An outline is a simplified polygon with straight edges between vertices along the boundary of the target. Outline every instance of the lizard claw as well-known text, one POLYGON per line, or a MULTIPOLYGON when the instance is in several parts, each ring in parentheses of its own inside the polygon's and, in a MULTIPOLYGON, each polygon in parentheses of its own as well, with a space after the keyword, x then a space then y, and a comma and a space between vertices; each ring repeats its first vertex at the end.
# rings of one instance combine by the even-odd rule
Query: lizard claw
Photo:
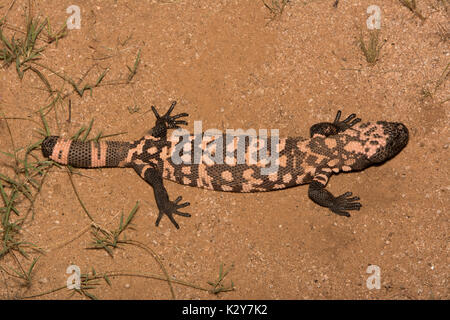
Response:
POLYGON ((351 192, 347 192, 339 196, 334 198, 333 204, 329 209, 333 212, 339 215, 344 216, 350 217, 350 214, 346 211, 349 210, 358 210, 362 207, 361 203, 355 201, 361 200, 360 199, 360 198, 356 196, 355 197, 351 197, 352 193, 351 192))
POLYGON ((179 125, 187 125, 187 121, 183 120, 176 120, 182 117, 187 117, 189 113, 182 113, 172 116, 170 114, 173 110, 177 102, 175 100, 171 105, 168 111, 162 116, 161 117, 154 106, 151 107, 153 112, 158 120, 163 121, 167 124, 167 128, 170 129, 174 129, 179 128, 179 125))
POLYGON ((180 204, 179 203, 182 199, 181 195, 174 200, 175 201, 170 201, 170 200, 166 203, 165 204, 163 209, 161 210, 160 208, 159 214, 155 223, 156 226, 158 226, 160 222, 160 221, 164 214, 168 216, 169 220, 173 223, 176 228, 179 229, 179 225, 178 224, 175 220, 173 216, 173 215, 177 215, 185 217, 190 217, 192 216, 188 213, 184 213, 177 210, 188 206, 191 204, 189 202, 185 202, 180 204))
POLYGON ((340 109, 337 113, 334 121, 333 124, 338 127, 340 132, 344 131, 349 128, 353 126, 357 123, 361 121, 361 119, 359 118, 353 119, 357 116, 354 113, 350 115, 344 120, 340 121, 341 113, 340 109))
POLYGON ((187 125, 187 121, 183 120, 179 120, 179 118, 186 117, 189 115, 186 113, 182 113, 172 116, 170 114, 173 110, 177 102, 173 101, 169 109, 163 116, 159 115, 158 111, 156 110, 155 106, 150 106, 156 118, 156 122, 155 127, 148 132, 156 137, 166 137, 168 129, 176 129, 180 128, 180 125, 187 125))

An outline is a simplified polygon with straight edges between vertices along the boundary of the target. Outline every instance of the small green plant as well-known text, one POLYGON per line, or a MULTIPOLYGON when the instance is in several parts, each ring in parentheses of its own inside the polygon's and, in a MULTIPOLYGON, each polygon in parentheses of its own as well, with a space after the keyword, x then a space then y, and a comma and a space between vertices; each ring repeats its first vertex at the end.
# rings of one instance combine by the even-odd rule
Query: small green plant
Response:
MULTIPOLYGON (((31 62, 38 60, 46 47, 46 45, 38 47, 38 40, 46 27, 47 32, 46 39, 42 40, 48 45, 64 37, 67 34, 66 25, 54 34, 53 32, 48 19, 35 18, 28 16, 26 18, 26 30, 23 34, 23 37, 16 38, 14 34, 9 40, 4 33, 3 28, 0 28, 0 60, 4 62, 3 66, 6 67, 12 64, 15 64, 16 70, 21 80, 22 79, 26 71, 30 70, 38 74, 41 79, 44 77, 40 74, 31 66, 31 62)), ((49 81, 43 80, 47 85, 49 81)), ((10 28, 16 31, 20 31, 14 28, 10 28)))
POLYGON ((137 72, 137 68, 138 68, 140 62, 140 58, 141 50, 139 49, 133 66, 131 69, 128 65, 127 67, 130 73, 129 74, 127 78, 127 83, 129 83, 133 78, 137 72))
MULTIPOLYGON (((94 84, 85 84, 82 88, 80 85, 81 83, 93 67, 89 68, 87 72, 80 79, 77 84, 72 78, 60 73, 59 73, 52 69, 44 65, 37 62, 33 62, 34 65, 38 66, 43 69, 50 71, 50 72, 71 85, 73 89, 73 91, 77 93, 81 98, 85 91, 89 90, 92 97, 92 92, 94 88, 98 87, 105 77, 110 68, 105 69, 98 77, 94 84)), ((56 92, 50 91, 51 95, 56 92)), ((65 94, 64 97, 68 97, 68 94, 65 94)), ((48 89, 50 85, 46 85, 48 89)))
POLYGON ((364 41, 362 33, 358 41, 358 45, 362 51, 365 57, 367 62, 372 65, 373 65, 378 61, 380 54, 380 52, 385 42, 384 42, 380 44, 379 35, 378 29, 370 32, 369 36, 369 40, 367 44, 364 41))
POLYGON ((23 264, 17 254, 26 259, 30 259, 30 252, 43 252, 40 248, 31 242, 21 240, 21 231, 24 224, 28 219, 30 213, 32 213, 31 220, 34 216, 34 204, 40 192, 46 176, 52 165, 51 161, 42 160, 33 152, 39 148, 42 140, 30 144, 24 147, 17 147, 8 124, 8 120, 35 121, 27 118, 8 118, 2 115, 0 121, 5 123, 9 136, 11 146, 11 150, 5 151, 0 151, 0 153, 12 161, 5 161, 5 168, 10 168, 0 174, 0 262, 7 255, 13 258, 13 264, 17 267, 5 266, 0 266, 0 270, 5 274, 20 281, 22 286, 29 288, 32 283, 32 273, 39 258, 33 258, 29 267, 24 269, 23 264), (17 209, 22 207, 17 205, 25 201, 29 201, 29 206, 22 210, 17 209))
POLYGON ((51 100, 49 104, 41 109, 48 113, 58 103, 60 103, 74 92, 82 97, 86 91, 90 91, 91 96, 94 89, 102 85, 108 85, 127 84, 131 82, 137 72, 141 56, 141 50, 138 51, 133 67, 127 66, 129 73, 125 79, 114 80, 104 84, 104 79, 109 71, 109 67, 100 71, 98 76, 94 83, 90 83, 82 84, 83 80, 96 65, 91 66, 82 77, 78 81, 74 81, 70 76, 57 72, 51 68, 39 62, 45 49, 54 42, 58 43, 59 39, 64 38, 67 34, 67 28, 66 24, 56 32, 54 32, 48 18, 33 17, 30 9, 26 14, 25 32, 19 29, 6 23, 6 17, 0 20, 0 61, 5 68, 14 65, 20 79, 23 79, 24 75, 27 71, 31 71, 37 75, 44 85, 50 96, 51 100), (62 88, 54 90, 43 71, 47 71, 63 80, 62 88), (63 88, 66 83, 72 87, 72 91, 68 90, 62 92, 63 88), (5 29, 13 30, 14 34, 8 37, 5 33, 5 29))
POLYGON ((10 276, 19 280, 22 281, 22 286, 29 288, 31 286, 32 282, 32 273, 36 263, 37 262, 39 258, 34 258, 30 265, 30 267, 26 270, 24 270, 22 266, 18 261, 17 257, 13 255, 19 267, 19 271, 13 268, 9 268, 7 269, 1 266, 0 265, 0 269, 10 276))
POLYGON ((139 106, 135 104, 136 105, 130 106, 128 106, 127 109, 130 114, 138 113, 140 111, 140 107, 139 106))
MULTIPOLYGON (((11 169, 9 175, 7 172, 0 174, 0 203, 4 203, 0 210, 0 258, 9 253, 16 251, 27 259, 28 255, 25 249, 30 248, 40 250, 33 244, 28 242, 20 241, 19 233, 23 224, 27 218, 29 212, 34 212, 34 203, 49 169, 52 165, 51 161, 45 160, 40 160, 32 151, 39 149, 42 139, 25 147, 17 148, 10 130, 7 117, 2 116, 3 120, 6 125, 11 143, 11 152, 0 151, 4 155, 12 160, 7 166, 11 169), (18 202, 26 199, 30 204, 28 211, 23 216, 16 207, 18 202)), ((22 120, 30 120, 28 119, 19 119, 22 120)))
POLYGON ((92 225, 93 231, 94 240, 88 248, 91 249, 103 249, 113 258, 113 249, 117 248, 119 244, 129 243, 126 239, 119 239, 120 236, 130 224, 138 208, 138 203, 136 203, 134 207, 129 214, 126 220, 124 222, 124 217, 123 213, 122 213, 119 225, 117 229, 112 231, 106 230, 95 224, 92 225))
MULTIPOLYGON (((421 91, 422 99, 430 98, 433 99, 437 91, 441 86, 448 78, 450 74, 450 63, 448 63, 446 67, 442 73, 441 74, 438 80, 434 81, 428 81, 427 84, 422 87, 421 91), (431 89, 429 84, 434 82, 434 86, 431 87, 431 89)), ((445 98, 445 100, 440 103, 443 103, 449 100, 445 98)))
POLYGON ((262 1, 264 5, 269 11, 271 15, 271 19, 269 20, 273 20, 281 16, 286 6, 290 1, 288 0, 273 0, 269 3, 268 3, 264 0, 262 0, 262 1))
POLYGON ((231 281, 229 286, 224 286, 223 281, 226 276, 233 267, 233 265, 227 270, 224 272, 223 268, 223 264, 221 264, 219 270, 219 275, 217 280, 215 281, 208 281, 207 283, 212 287, 209 291, 214 294, 218 294, 222 292, 234 291, 234 286, 233 281, 231 281))
POLYGON ((399 1, 402 5, 408 9, 415 15, 420 19, 423 21, 426 19, 418 10, 417 7, 416 0, 399 0, 399 1))

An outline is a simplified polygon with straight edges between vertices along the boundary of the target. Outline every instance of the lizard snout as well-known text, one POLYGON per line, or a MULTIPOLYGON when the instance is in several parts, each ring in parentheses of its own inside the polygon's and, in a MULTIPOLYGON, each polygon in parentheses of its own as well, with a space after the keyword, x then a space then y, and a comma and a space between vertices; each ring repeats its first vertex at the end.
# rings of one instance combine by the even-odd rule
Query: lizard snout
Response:
POLYGON ((394 155, 401 151, 406 145, 409 139, 409 132, 407 128, 404 124, 395 122, 392 122, 388 123, 388 128, 386 128, 389 133, 390 138, 389 138, 391 146, 392 150, 393 148, 394 155))
POLYGON ((385 136, 386 142, 384 146, 379 148, 375 154, 368 159, 373 163, 380 163, 385 161, 393 157, 399 153, 407 144, 409 139, 409 133, 407 127, 401 123, 393 122, 387 122, 381 121, 376 124, 383 126, 382 127, 385 136))

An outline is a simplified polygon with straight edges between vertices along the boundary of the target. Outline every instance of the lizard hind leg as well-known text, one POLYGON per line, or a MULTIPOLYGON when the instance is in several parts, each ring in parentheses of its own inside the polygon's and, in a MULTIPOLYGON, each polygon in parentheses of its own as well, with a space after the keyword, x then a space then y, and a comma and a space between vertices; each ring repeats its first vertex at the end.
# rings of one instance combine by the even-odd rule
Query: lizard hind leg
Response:
POLYGON ((177 102, 173 101, 168 111, 162 116, 160 116, 154 105, 151 107, 154 114, 156 118, 156 122, 154 127, 149 132, 154 136, 160 138, 165 138, 167 134, 167 129, 176 129, 180 128, 180 125, 187 125, 187 121, 178 119, 180 118, 188 116, 188 113, 182 113, 172 116, 170 115, 174 108, 177 102))
POLYGON ((185 217, 192 217, 189 213, 180 212, 179 209, 189 206, 191 204, 188 202, 180 203, 183 197, 179 196, 173 201, 170 200, 166 189, 163 184, 163 180, 161 174, 154 166, 146 164, 145 165, 137 164, 133 164, 133 167, 138 174, 149 184, 153 187, 154 195, 157 206, 159 211, 158 216, 154 225, 158 226, 160 222, 163 215, 168 215, 167 216, 177 229, 179 229, 179 224, 174 220, 174 215, 177 215, 185 217))

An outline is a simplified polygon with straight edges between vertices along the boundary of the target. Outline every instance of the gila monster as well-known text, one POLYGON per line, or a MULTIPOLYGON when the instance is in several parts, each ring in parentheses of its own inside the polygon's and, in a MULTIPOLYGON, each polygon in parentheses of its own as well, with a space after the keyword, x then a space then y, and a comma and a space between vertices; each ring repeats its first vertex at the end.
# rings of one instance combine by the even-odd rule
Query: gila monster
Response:
MULTIPOLYGON (((157 227, 163 215, 167 215, 178 230, 179 227, 173 216, 191 217, 188 213, 178 211, 187 206, 189 202, 181 203, 181 196, 171 201, 163 184, 163 178, 185 185, 220 191, 241 192, 254 192, 278 190, 303 184, 309 184, 308 196, 314 202, 341 216, 350 216, 349 210, 360 210, 359 198, 348 192, 334 197, 325 187, 331 175, 341 172, 359 171, 371 165, 381 163, 395 156, 405 147, 408 141, 408 129, 401 123, 381 121, 362 123, 353 113, 344 120, 339 120, 342 112, 338 111, 334 121, 318 123, 310 127, 310 139, 298 137, 279 138, 274 150, 271 146, 272 140, 256 138, 256 147, 266 144, 270 152, 278 152, 276 161, 279 170, 263 175, 259 170, 268 165, 262 161, 255 163, 249 162, 250 138, 236 136, 222 146, 222 155, 236 159, 239 140, 245 139, 245 161, 238 163, 231 161, 211 161, 210 157, 203 155, 198 163, 189 163, 174 161, 173 154, 181 150, 176 148, 182 137, 168 136, 168 129, 180 129, 180 125, 187 125, 187 121, 179 119, 189 115, 186 113, 170 116, 177 102, 173 102, 166 114, 160 116, 153 105, 152 110, 156 117, 155 125, 144 137, 132 142, 109 141, 89 142, 66 139, 56 136, 47 136, 42 143, 43 155, 60 164, 83 168, 112 167, 131 167, 147 182, 152 186, 159 213, 155 223, 157 227)), ((196 140, 194 136, 190 135, 182 150, 190 151, 191 157, 195 148, 205 150, 216 137, 205 135, 196 140)), ((219 150, 213 150, 212 155, 219 150)))

